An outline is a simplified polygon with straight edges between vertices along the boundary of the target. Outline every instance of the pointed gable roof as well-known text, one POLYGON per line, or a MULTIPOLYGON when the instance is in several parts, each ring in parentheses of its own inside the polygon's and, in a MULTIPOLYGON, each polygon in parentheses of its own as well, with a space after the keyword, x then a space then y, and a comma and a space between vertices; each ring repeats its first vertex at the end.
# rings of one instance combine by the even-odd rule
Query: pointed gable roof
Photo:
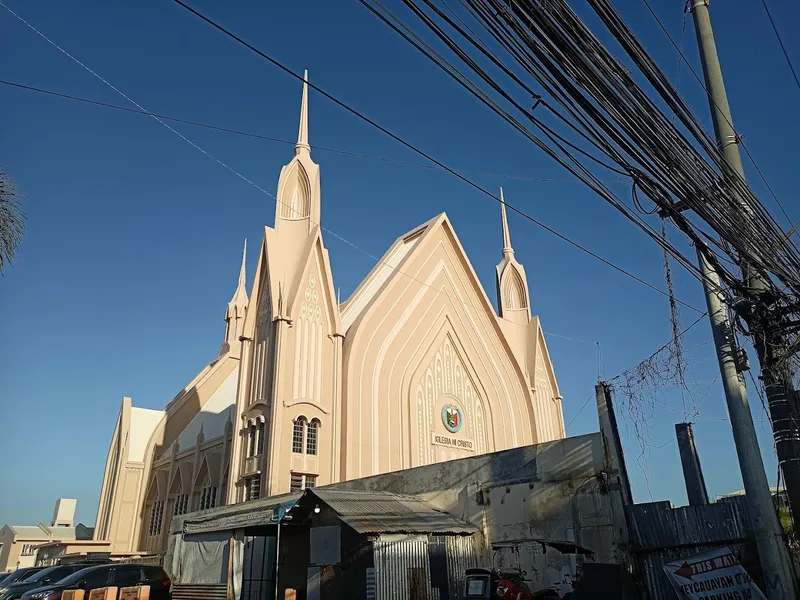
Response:
POLYGON ((326 299, 330 313, 329 318, 334 332, 341 333, 340 311, 336 299, 328 253, 324 246, 319 226, 315 226, 304 250, 302 255, 306 258, 297 272, 298 276, 294 278, 285 300, 286 310, 291 310, 298 301, 298 296, 303 284, 303 276, 308 270, 315 256, 318 257, 319 268, 324 282, 319 282, 327 290, 326 299))
MULTIPOLYGON (((424 255, 430 251, 428 241, 434 237, 435 232, 443 229, 451 241, 456 254, 481 304, 465 306, 465 310, 482 308, 489 319, 492 328, 506 350, 519 376, 524 379, 524 367, 515 356, 500 326, 497 315, 446 213, 443 212, 398 239, 376 265, 367 277, 342 307, 342 324, 348 334, 353 331, 377 302, 383 293, 400 280, 409 277, 403 273, 403 265, 407 265, 418 255, 424 255)), ((419 283, 425 283, 415 279, 419 283)))
POLYGON ((419 244, 425 233, 442 217, 447 217, 442 213, 397 238, 383 256, 375 265, 367 276, 350 296, 340 307, 342 328, 346 332, 373 303, 381 290, 385 289, 395 277, 403 277, 402 266, 419 244))

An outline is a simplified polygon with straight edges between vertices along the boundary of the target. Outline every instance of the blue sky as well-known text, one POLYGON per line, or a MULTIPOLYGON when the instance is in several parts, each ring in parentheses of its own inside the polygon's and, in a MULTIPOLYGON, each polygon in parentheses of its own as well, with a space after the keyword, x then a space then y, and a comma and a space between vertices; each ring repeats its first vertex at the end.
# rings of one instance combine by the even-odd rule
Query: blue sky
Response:
MULTIPOLYGON (((27 523, 49 520, 56 497, 78 497, 78 519, 93 524, 106 453, 122 396, 131 396, 135 406, 162 408, 216 353, 222 340, 224 308, 234 290, 243 238, 256 248, 264 227, 273 223, 274 200, 151 119, 0 86, 0 163, 25 193, 29 228, 19 259, 0 281, 1 385, 0 477, 7 491, 0 496, 0 522, 27 523)), ((357 2, 197 2, 192 4, 298 72, 307 67, 312 81, 453 167, 494 174, 474 179, 493 190, 503 185, 507 201, 659 287, 665 288, 661 254, 653 243, 384 27, 357 2)), ((65 2, 3 0, 37 29, 148 110, 290 140, 296 137, 300 84, 166 0, 65 2)), ((598 370, 595 340, 601 344, 601 372, 607 379, 641 361, 669 338, 667 300, 511 213, 512 241, 528 273, 533 311, 541 316, 563 395, 570 436, 598 429, 591 395, 598 370)), ((397 235, 446 210, 487 292, 494 297, 494 266, 500 259, 499 209, 495 203, 444 172, 314 150, 312 155, 322 168, 322 224, 350 243, 326 234, 336 284, 346 298, 397 235)), ((739 0, 711 7, 736 125, 793 221, 800 220, 792 178, 800 157, 799 91, 794 85, 762 9, 739 0)), ((685 336, 693 404, 702 400, 694 431, 711 496, 742 488, 706 321, 685 336)), ((121 105, 124 99, 0 7, 0 78, 121 105)), ((646 424, 649 449, 642 459, 632 420, 620 419, 636 499, 686 502, 673 426, 684 417, 680 392, 670 388, 658 391, 654 410, 646 424)), ((177 130, 255 184, 274 194, 280 167, 292 157, 290 146, 175 124, 177 130)), ((403 161, 422 162, 419 157, 311 91, 310 144, 403 161)), ((619 3, 636 33, 668 74, 676 71, 676 53, 642 5, 619 3)), ((793 59, 800 64, 800 7, 772 1, 775 16, 793 59)), ((776 465, 768 425, 751 384, 751 399, 770 480, 775 480, 776 465)), ((676 268, 676 293, 688 303, 705 308, 698 281, 676 268)), ((680 89, 706 124, 708 111, 701 88, 684 68, 680 89)), ((681 36, 683 17, 680 2, 652 2, 676 40, 681 36)), ((699 71, 691 21, 686 31, 685 52, 699 71)), ((775 206, 748 164, 751 184, 772 210, 775 206)), ((688 308, 681 313, 684 328, 697 318, 688 308)), ((584 2, 572 3, 593 24, 584 2)))

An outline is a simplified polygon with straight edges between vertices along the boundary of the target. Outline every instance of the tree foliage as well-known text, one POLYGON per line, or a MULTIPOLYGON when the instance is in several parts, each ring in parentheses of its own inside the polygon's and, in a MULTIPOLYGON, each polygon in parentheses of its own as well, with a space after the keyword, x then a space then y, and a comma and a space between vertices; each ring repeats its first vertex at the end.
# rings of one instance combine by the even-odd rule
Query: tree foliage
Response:
POLYGON ((793 523, 789 508, 785 507, 781 507, 778 511, 780 522, 783 530, 786 535, 793 537, 794 532, 793 527, 793 523))
POLYGON ((6 267, 16 258, 19 246, 26 228, 26 218, 21 205, 22 196, 8 174, 0 169, 0 276, 6 267))

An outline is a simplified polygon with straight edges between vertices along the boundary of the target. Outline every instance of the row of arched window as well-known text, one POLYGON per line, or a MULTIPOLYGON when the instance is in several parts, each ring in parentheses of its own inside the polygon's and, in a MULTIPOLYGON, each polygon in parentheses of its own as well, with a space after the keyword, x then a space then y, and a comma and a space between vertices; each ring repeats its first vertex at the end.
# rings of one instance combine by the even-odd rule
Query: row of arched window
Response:
POLYGON ((320 422, 318 419, 313 419, 309 422, 305 417, 301 416, 294 421, 292 445, 292 452, 298 454, 317 455, 318 433, 320 422))
MULTIPOLYGON (((293 423, 292 452, 298 454, 317 455, 318 442, 319 420, 315 418, 310 421, 304 416, 299 416, 293 423)), ((264 420, 249 424, 247 431, 248 457, 263 455, 266 429, 264 420)))

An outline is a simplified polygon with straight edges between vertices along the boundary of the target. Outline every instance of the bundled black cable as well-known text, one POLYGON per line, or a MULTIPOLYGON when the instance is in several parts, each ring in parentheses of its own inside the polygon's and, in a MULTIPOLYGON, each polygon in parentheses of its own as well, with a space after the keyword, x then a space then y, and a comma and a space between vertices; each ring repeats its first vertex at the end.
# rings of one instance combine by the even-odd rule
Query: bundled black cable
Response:
POLYGON ((746 262, 768 280, 772 288, 765 292, 794 311, 800 294, 800 254, 745 182, 727 164, 713 140, 607 0, 587 0, 682 127, 678 128, 634 80, 630 72, 606 49, 563 0, 459 0, 462 9, 493 39, 491 47, 443 0, 402 0, 412 13, 465 65, 470 76, 457 68, 377 0, 361 0, 371 10, 442 69, 641 228, 697 277, 701 277, 693 262, 661 237, 658 232, 599 180, 594 171, 602 168, 631 177, 634 203, 645 214, 656 211, 668 217, 691 241, 702 246, 728 287, 749 293, 737 270, 729 270, 720 259, 726 254, 735 263, 746 262), (687 216, 686 209, 693 211, 724 243, 710 248, 703 241, 707 233, 687 216), (648 197, 657 209, 645 211, 640 197, 648 197), (544 121, 553 116, 558 129, 544 121))

